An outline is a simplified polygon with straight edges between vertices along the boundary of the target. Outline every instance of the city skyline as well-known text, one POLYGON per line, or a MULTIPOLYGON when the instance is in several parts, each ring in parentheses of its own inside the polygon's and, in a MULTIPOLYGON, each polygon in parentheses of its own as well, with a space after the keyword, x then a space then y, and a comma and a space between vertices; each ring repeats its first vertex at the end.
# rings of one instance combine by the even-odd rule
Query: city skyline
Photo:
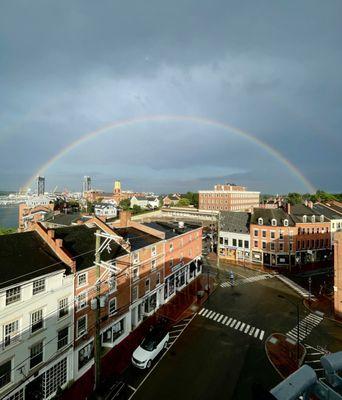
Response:
POLYGON ((90 2, 81 4, 77 1, 69 8, 60 3, 47 6, 44 2, 36 2, 19 14, 14 4, 4 3, 1 25, 3 55, 0 102, 3 125, 1 132, 0 185, 2 190, 15 190, 22 186, 47 163, 62 151, 89 133, 124 120, 147 119, 140 123, 111 129, 78 145, 41 173, 50 177, 51 187, 58 185, 78 189, 80 176, 90 175, 106 190, 110 189, 113 175, 140 191, 149 181, 149 189, 158 192, 196 190, 223 181, 235 181, 253 189, 268 192, 308 191, 308 187, 282 161, 256 142, 264 143, 280 154, 316 188, 334 192, 340 191, 341 173, 335 166, 340 164, 336 149, 341 143, 339 106, 342 97, 338 85, 342 59, 339 38, 342 32, 339 17, 342 3, 334 1, 324 5, 310 2, 278 4, 265 1, 245 8, 241 5, 218 2, 212 5, 189 2, 178 7, 153 3, 147 8, 139 3, 120 5, 120 19, 115 5, 107 1, 100 9, 90 2), (195 119, 215 121, 232 128, 226 129, 196 121, 195 119), (155 115, 171 116, 163 121, 151 121, 155 115), (52 21, 63 20, 63 30, 57 29, 52 21), (193 120, 172 120, 174 116, 189 118, 193 120), (245 132, 253 139, 237 134, 237 130, 245 132))

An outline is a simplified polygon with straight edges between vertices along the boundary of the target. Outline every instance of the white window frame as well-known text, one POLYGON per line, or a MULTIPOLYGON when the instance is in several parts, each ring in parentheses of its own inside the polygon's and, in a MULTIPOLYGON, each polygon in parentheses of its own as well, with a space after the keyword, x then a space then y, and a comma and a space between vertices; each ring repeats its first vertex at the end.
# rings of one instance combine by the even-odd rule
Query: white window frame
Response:
POLYGON ((18 343, 20 340, 20 321, 21 320, 17 319, 3 325, 3 347, 4 349, 12 345, 13 344, 18 343), (8 333, 6 335, 6 328, 12 324, 16 324, 17 325, 16 330, 12 330, 8 333), (6 344, 6 338, 9 337, 9 342, 10 343, 6 344))
POLYGON ((272 226, 277 226, 277 220, 274 218, 272 218, 271 223, 272 226))
POLYGON ((69 343, 69 326, 64 326, 64 327, 58 330, 57 335, 57 349, 58 351, 66 347, 69 343), (66 330, 67 330, 67 334, 66 339, 67 337, 67 342, 62 346, 60 348, 59 343, 60 341, 65 339, 65 337, 64 337, 61 339, 58 338, 59 333, 65 330, 66 330))
POLYGON ((133 302, 139 299, 139 289, 138 285, 137 285, 133 287, 132 290, 132 302, 133 302), (134 292, 136 291, 136 296, 134 296, 134 292))
POLYGON ((117 289, 117 277, 115 273, 113 272, 111 272, 109 277, 108 280, 108 284, 109 292, 112 293, 116 291, 117 289))
POLYGON ((69 315, 69 301, 68 297, 65 297, 58 300, 58 319, 60 319, 64 318, 69 315), (66 310, 66 312, 61 317, 60 313, 62 310, 66 310), (63 307, 60 306, 63 305, 63 307), (64 304, 65 303, 67 304, 64 304))
POLYGON ((172 252, 173 252, 174 248, 173 242, 172 241, 169 245, 169 251, 172 252))
POLYGON ((151 286, 151 282, 150 278, 146 278, 148 279, 145 279, 145 294, 150 292, 151 286), (148 284, 148 290, 147 287, 147 282, 148 284))
POLYGON ((263 225, 263 218, 259 217, 258 220, 258 224, 259 226, 263 225))
POLYGON ((140 259, 139 254, 139 252, 134 252, 132 255, 133 260, 133 264, 138 264, 139 262, 139 257, 140 259))
POLYGON ((45 278, 41 278, 34 281, 33 280, 32 289, 32 295, 34 296, 38 294, 46 292, 46 280, 45 278), (37 287, 35 289, 35 285, 36 283, 37 287), (44 284, 41 284, 42 283, 44 284))
POLYGON ((77 286, 80 287, 87 285, 88 281, 88 273, 86 272, 81 272, 83 273, 79 273, 77 277, 77 286), (85 276, 85 282, 81 283, 80 282, 80 278, 82 277, 85 276))
MULTIPOLYGON (((2 385, 0 385, 0 391, 8 385, 12 383, 13 377, 12 370, 13 372, 12 366, 13 362, 13 358, 9 358, 9 359, 1 361, 0 366, 2 366, 8 363, 9 361, 10 365, 9 376, 9 380, 5 383, 2 385)), ((1 381, 1 380, 4 375, 1 377, 0 378, 0 383, 1 381)))
POLYGON ((43 328, 44 330, 44 312, 43 308, 42 308, 35 311, 30 314, 30 331, 32 334, 41 331, 43 328), (34 325, 36 325, 40 323, 41 321, 42 326, 38 329, 33 330, 34 325), (40 313, 40 319, 37 319, 35 322, 34 319, 37 315, 38 317, 40 313))
POLYGON ((285 227, 289 226, 289 220, 288 219, 284 219, 284 226, 287 226, 285 227))
POLYGON ((108 315, 110 316, 114 316, 117 312, 117 298, 115 297, 113 298, 111 298, 108 303, 108 315), (111 311, 111 306, 114 302, 115 304, 114 311, 111 311))
POLYGON ((161 274, 159 271, 156 275, 156 286, 160 285, 161 283, 161 274))
POLYGON ((153 257, 157 255, 157 246, 152 246, 151 251, 151 256, 153 257))
POLYGON ((77 295, 77 301, 76 303, 77 307, 77 311, 79 311, 87 307, 88 303, 88 295, 86 291, 83 291, 77 295), (79 298, 83 297, 82 298, 82 299, 79 298))
POLYGON ((6 306, 8 306, 10 305, 18 302, 21 301, 21 286, 16 286, 6 290, 6 306), (15 292, 10 294, 11 290, 15 292))
POLYGON ((132 268, 132 281, 135 282, 139 280, 139 276, 140 270, 139 272, 139 267, 136 266, 132 268), (137 272, 137 274, 134 274, 135 269, 137 272))
MULTIPOLYGON (((36 368, 44 362, 44 344, 43 340, 40 341, 34 344, 30 347, 29 367, 30 371, 31 370, 36 368), (42 360, 38 363, 31 367, 31 359, 33 359, 31 352, 34 347, 38 346, 39 345, 43 346, 41 348, 42 360)), ((36 356, 41 353, 39 353, 34 356, 35 358, 36 356)))
POLYGON ((83 336, 87 334, 88 330, 88 327, 87 314, 84 314, 84 315, 77 319, 77 339, 78 339, 83 336), (80 332, 79 329, 79 321, 83 320, 84 318, 85 320, 85 328, 84 332, 80 332))

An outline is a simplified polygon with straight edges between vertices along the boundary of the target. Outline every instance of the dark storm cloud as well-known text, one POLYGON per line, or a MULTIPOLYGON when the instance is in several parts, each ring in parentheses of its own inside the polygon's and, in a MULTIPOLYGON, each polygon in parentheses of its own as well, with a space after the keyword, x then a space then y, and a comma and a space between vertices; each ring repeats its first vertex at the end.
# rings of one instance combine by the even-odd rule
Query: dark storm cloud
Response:
MULTIPOLYGON (((115 120, 155 114, 175 114, 198 115, 228 123, 250 132, 277 149, 299 168, 316 186, 330 190, 341 190, 341 165, 337 150, 341 145, 341 116, 342 87, 340 72, 342 68, 341 23, 342 1, 319 2, 310 0, 279 2, 268 0, 242 2, 191 0, 175 2, 53 1, 3 1, 0 19, 0 146, 0 188, 17 188, 40 166, 66 145, 86 133, 115 120)), ((90 170, 107 189, 111 188, 110 180, 119 177, 131 186, 166 191, 211 184, 221 177, 233 178, 256 189, 272 192, 306 188, 267 153, 232 135, 224 136, 223 132, 193 124, 165 124, 133 126, 120 135, 104 135, 82 146, 49 170, 51 183, 79 187, 78 177, 90 170), (139 175, 142 164, 145 168, 143 175, 139 175)))

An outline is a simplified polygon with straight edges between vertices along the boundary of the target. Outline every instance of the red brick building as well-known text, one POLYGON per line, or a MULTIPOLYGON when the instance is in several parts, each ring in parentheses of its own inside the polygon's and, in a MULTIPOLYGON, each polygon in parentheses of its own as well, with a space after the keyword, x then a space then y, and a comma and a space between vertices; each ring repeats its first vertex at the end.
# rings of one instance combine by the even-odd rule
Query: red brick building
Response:
POLYGON ((342 232, 336 232, 334 239, 334 309, 335 313, 338 317, 342 318, 342 232))
POLYGON ((245 187, 228 184, 223 185, 215 185, 214 190, 203 190, 199 191, 199 210, 209 210, 232 211, 251 211, 255 207, 259 207, 260 197, 260 192, 247 191, 245 187))

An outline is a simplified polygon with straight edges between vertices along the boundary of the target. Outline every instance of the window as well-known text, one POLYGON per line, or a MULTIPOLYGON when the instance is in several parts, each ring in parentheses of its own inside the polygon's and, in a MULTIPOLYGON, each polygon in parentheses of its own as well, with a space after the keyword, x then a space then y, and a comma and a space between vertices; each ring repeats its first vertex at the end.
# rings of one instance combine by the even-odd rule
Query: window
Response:
POLYGON ((249 248, 249 241, 247 240, 244 241, 244 246, 245 248, 249 248))
POLYGON ((293 249, 293 244, 291 243, 289 243, 289 250, 292 251, 293 249))
POLYGON ((270 243, 270 248, 271 250, 275 250, 275 243, 273 242, 270 243))
POLYGON ((108 281, 109 292, 113 292, 117 290, 117 281, 115 273, 111 272, 108 281))
POLYGON ((114 298, 110 300, 108 306, 108 312, 110 316, 114 315, 116 313, 117 309, 117 303, 116 298, 114 298))
POLYGON ((157 267, 157 260, 152 260, 151 265, 151 269, 152 271, 156 269, 157 267))
POLYGON ((169 267, 172 268, 173 266, 173 259, 170 259, 169 263, 169 267))
POLYGON ((258 237, 258 231, 256 228, 254 231, 254 237, 258 237))
POLYGON ((87 305, 87 294, 85 291, 77 296, 77 311, 84 309, 87 305))
POLYGON ((272 219, 271 221, 271 225, 273 226, 277 226, 277 220, 276 219, 272 219))
POLYGON ((30 369, 32 369, 43 361, 43 341, 41 341, 30 348, 30 369))
POLYGON ((271 239, 275 239, 275 231, 271 231, 270 234, 271 239))
POLYGON ((172 252, 174 248, 173 245, 173 243, 170 243, 169 249, 171 253, 172 252))
POLYGON ((12 344, 18 342, 20 338, 19 331, 19 320, 16 320, 8 324, 4 325, 4 347, 7 347, 12 344))
POLYGON ((150 280, 149 278, 145 280, 145 293, 148 293, 150 290, 150 280))
POLYGON ((241 248, 243 246, 243 242, 240 238, 238 241, 238 246, 241 248))
POLYGON ((81 273, 83 274, 79 274, 78 277, 78 286, 81 286, 86 284, 87 282, 87 273, 81 273))
POLYGON ((85 314, 84 316, 78 319, 77 322, 77 336, 78 338, 86 334, 87 332, 87 317, 85 314))
POLYGON ((258 246, 258 241, 254 241, 254 247, 257 248, 258 246))
POLYGON ((258 225, 263 225, 263 219, 262 218, 258 218, 258 225))
POLYGON ((68 343, 68 338, 69 328, 67 327, 64 328, 58 331, 58 335, 57 348, 59 350, 66 346, 68 343))
POLYGON ((133 254, 133 263, 135 264, 139 263, 139 254, 140 253, 136 252, 134 253, 133 254))
POLYGON ((45 291, 45 279, 39 279, 33 282, 33 293, 31 294, 35 295, 37 294, 45 291))
POLYGON ((160 284, 160 273, 157 273, 156 278, 156 286, 160 284))
POLYGON ((58 318, 62 318, 67 315, 68 315, 69 311, 68 302, 68 298, 64 298, 59 300, 58 313, 58 318))
POLYGON ((284 219, 284 226, 288 227, 287 226, 289 225, 289 223, 288 219, 284 219))
POLYGON ((45 389, 44 398, 49 398, 52 394, 56 392, 58 388, 64 385, 67 381, 67 358, 65 358, 59 362, 52 367, 48 369, 44 375, 45 389))
POLYGON ((237 239, 233 238, 235 239, 232 239, 232 243, 235 248, 237 245, 237 239))
POLYGON ((283 243, 279 243, 279 251, 283 251, 284 249, 284 244, 283 243))
POLYGON ((41 309, 36 311, 31 314, 31 332, 33 333, 43 328, 43 310, 41 309))
POLYGON ((300 249, 301 245, 300 247, 301 243, 300 241, 297 241, 297 249, 300 249))
POLYGON ((266 230, 262 230, 262 237, 265 238, 266 238, 266 230))
POLYGON ((220 244, 223 244, 223 237, 220 237, 220 244))
POLYGON ((266 243, 264 240, 262 243, 262 249, 265 250, 267 248, 266 243))
POLYGON ((20 286, 19 286, 6 290, 6 305, 9 305, 18 301, 21 299, 21 290, 20 286))
POLYGON ((12 360, 9 360, 4 363, 0 365, 0 388, 4 387, 5 386, 9 383, 11 382, 11 376, 12 364, 12 360))
POLYGON ((139 269, 138 267, 134 267, 132 271, 132 277, 133 281, 135 281, 139 279, 139 269))
POLYGON ((93 342, 91 342, 79 350, 78 357, 78 369, 80 369, 84 366, 93 358, 94 354, 94 346, 93 342))
POLYGON ((305 223, 307 222, 307 216, 305 215, 304 214, 302 218, 304 224, 305 223))
POLYGON ((320 215, 320 222, 324 222, 324 215, 320 215))
POLYGON ((134 286, 136 287, 133 287, 132 292, 132 302, 136 301, 138 298, 138 286, 134 286))
POLYGON ((153 246, 151 250, 151 254, 152 256, 156 256, 157 255, 157 251, 156 246, 153 246))
POLYGON ((315 221, 315 215, 312 215, 311 218, 311 222, 314 223, 315 221))
POLYGON ((279 233, 279 239, 282 240, 284 239, 284 234, 282 230, 280 230, 279 233))

